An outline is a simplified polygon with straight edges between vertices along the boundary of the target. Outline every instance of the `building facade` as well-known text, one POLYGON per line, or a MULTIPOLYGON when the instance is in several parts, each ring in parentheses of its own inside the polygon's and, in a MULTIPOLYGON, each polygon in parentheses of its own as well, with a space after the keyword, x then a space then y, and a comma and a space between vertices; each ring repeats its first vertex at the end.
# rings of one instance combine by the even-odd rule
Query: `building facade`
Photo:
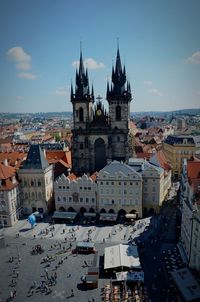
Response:
POLYGON ((63 174, 56 179, 54 183, 55 205, 56 211, 69 211, 73 212, 73 211, 82 213, 87 212, 96 213, 98 209, 97 208, 97 194, 96 173, 89 177, 85 174, 81 177, 77 177, 72 173, 67 176, 63 174))
POLYGON ((24 212, 25 214, 29 214, 33 212, 38 211, 41 213, 45 213, 53 209, 53 166, 49 164, 45 157, 44 153, 39 145, 31 145, 29 152, 25 161, 21 168, 19 169, 18 173, 20 184, 21 192, 21 196, 24 212))
POLYGON ((2 227, 13 226, 18 220, 21 214, 21 210, 22 210, 19 197, 19 184, 16 178, 16 173, 15 168, 12 167, 7 164, 6 160, 4 164, 0 163, 0 226, 2 227))
POLYGON ((180 198, 182 210, 181 233, 180 241, 190 267, 198 271, 199 271, 200 267, 200 237, 199 233, 200 229, 200 161, 190 160, 184 160, 180 188, 181 191, 180 198))
POLYGON ((175 179, 180 179, 180 178, 182 171, 182 160, 185 158, 190 159, 195 153, 198 149, 194 137, 190 136, 175 136, 169 135, 166 139, 163 144, 163 149, 166 157, 169 162, 171 163, 172 167, 172 177, 175 179))
POLYGON ((71 100, 73 107, 73 119, 72 142, 72 170, 77 175, 82 175, 86 173, 90 174, 103 168, 109 162, 113 160, 127 161, 131 152, 132 154, 129 132, 130 103, 132 99, 130 84, 126 79, 126 74, 125 67, 122 68, 119 50, 118 48, 115 68, 112 69, 112 84, 107 83, 107 99, 109 109, 107 113, 101 101, 101 97, 97 97, 98 101, 96 103, 95 100, 93 86, 90 91, 89 84, 88 71, 84 68, 82 55, 81 51, 79 70, 76 71, 76 79, 75 92, 72 85, 71 89, 71 100))
POLYGON ((142 217, 142 176, 131 167, 123 163, 116 161, 114 161, 105 167, 99 172, 97 177, 98 197, 98 212, 122 214, 137 214, 137 217, 142 217))
POLYGON ((142 204, 144 216, 151 212, 151 214, 155 212, 159 213, 160 209, 165 198, 168 192, 166 189, 167 186, 170 186, 168 177, 165 177, 165 171, 162 167, 154 165, 143 159, 133 158, 132 157, 129 161, 129 165, 141 174, 143 182, 142 191, 142 204))

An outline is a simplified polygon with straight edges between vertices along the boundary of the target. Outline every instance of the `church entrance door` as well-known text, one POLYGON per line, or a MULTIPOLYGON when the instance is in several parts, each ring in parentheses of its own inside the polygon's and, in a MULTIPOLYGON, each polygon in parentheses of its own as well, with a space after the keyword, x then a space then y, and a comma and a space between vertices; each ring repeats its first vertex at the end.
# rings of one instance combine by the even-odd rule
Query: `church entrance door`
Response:
POLYGON ((102 138, 98 138, 95 142, 95 147, 94 145, 95 153, 95 170, 98 171, 101 169, 106 166, 106 152, 105 143, 103 139, 102 138))

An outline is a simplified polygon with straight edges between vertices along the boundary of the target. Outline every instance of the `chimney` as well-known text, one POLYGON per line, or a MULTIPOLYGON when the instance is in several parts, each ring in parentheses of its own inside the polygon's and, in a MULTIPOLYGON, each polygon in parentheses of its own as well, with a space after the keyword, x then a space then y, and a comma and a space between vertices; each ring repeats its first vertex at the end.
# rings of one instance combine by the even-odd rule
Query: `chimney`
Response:
POLYGON ((7 166, 8 166, 8 162, 6 157, 4 160, 4 165, 7 166))

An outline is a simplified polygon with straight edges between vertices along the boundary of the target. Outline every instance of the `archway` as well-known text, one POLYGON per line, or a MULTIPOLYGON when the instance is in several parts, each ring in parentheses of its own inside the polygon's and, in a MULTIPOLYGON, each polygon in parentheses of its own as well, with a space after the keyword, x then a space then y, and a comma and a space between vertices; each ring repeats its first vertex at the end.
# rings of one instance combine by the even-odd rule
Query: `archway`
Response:
POLYGON ((154 215, 155 211, 154 208, 150 208, 149 210, 149 214, 150 216, 154 215))
POLYGON ((118 212, 118 216, 120 217, 121 216, 125 216, 126 215, 126 211, 124 209, 120 209, 118 212))
POLYGON ((86 212, 87 212, 85 208, 83 207, 80 208, 80 213, 82 213, 82 214, 86 212))
POLYGON ((114 214, 115 213, 113 209, 110 209, 108 213, 114 214))
POLYGON ((94 146, 95 156, 95 170, 98 171, 106 166, 106 152, 105 143, 103 139, 102 138, 98 138, 95 142, 94 146))
POLYGON ((66 211, 64 207, 62 205, 59 209, 60 212, 65 212, 66 211))
POLYGON ((90 208, 89 211, 89 213, 95 213, 95 210, 92 208, 90 208))
POLYGON ((68 212, 75 212, 75 210, 71 207, 69 207, 68 210, 68 212))
POLYGON ((100 213, 106 213, 106 211, 103 207, 100 211, 100 213))
POLYGON ((134 210, 132 210, 128 213, 132 214, 136 214, 137 211, 133 209, 134 210))

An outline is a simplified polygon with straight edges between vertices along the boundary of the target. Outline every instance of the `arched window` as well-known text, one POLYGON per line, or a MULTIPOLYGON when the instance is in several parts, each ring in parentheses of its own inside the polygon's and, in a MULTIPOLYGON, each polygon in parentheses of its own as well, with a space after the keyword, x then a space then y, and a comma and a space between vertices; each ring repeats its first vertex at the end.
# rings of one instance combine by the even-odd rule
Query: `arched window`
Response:
POLYGON ((81 122, 85 121, 84 120, 83 108, 81 106, 79 109, 79 121, 81 122))
POLYGON ((116 120, 120 121, 121 119, 121 108, 118 104, 118 106, 116 106, 116 120))

